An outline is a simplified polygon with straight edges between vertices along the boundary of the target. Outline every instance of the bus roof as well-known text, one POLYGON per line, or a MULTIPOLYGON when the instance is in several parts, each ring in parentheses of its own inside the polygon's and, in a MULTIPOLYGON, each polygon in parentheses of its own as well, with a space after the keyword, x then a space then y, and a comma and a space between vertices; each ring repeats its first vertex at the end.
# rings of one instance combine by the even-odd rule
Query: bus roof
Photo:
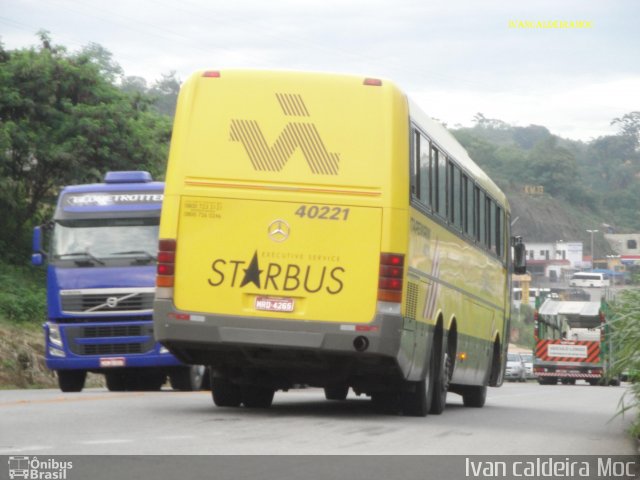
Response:
POLYGON ((449 156, 455 159, 460 167, 468 172, 484 190, 498 202, 508 208, 508 202, 506 196, 482 169, 472 160, 467 151, 446 128, 423 112, 413 101, 409 99, 410 116, 424 129, 426 134, 429 135, 432 141, 449 156))

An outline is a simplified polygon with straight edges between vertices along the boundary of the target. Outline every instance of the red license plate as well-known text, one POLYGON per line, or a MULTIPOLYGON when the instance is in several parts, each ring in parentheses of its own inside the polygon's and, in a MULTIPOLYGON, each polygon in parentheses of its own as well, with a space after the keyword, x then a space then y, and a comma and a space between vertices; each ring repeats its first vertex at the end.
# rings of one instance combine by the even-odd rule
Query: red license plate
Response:
POLYGON ((264 311, 279 312, 294 312, 294 302, 293 298, 271 297, 258 296, 255 300, 255 306, 256 310, 264 311))

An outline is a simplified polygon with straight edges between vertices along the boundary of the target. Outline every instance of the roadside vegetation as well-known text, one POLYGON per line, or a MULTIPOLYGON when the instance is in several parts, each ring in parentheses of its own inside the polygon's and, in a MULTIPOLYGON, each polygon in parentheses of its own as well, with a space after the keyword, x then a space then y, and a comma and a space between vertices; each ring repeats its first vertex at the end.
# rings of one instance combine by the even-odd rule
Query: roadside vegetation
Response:
POLYGON ((632 424, 631 433, 635 438, 640 438, 640 299, 640 290, 625 290, 617 298, 613 305, 614 319, 612 323, 613 333, 613 344, 615 348, 615 363, 610 375, 613 379, 621 376, 629 381, 631 385, 622 398, 619 405, 619 413, 623 415, 628 414, 634 415, 634 420, 632 424))

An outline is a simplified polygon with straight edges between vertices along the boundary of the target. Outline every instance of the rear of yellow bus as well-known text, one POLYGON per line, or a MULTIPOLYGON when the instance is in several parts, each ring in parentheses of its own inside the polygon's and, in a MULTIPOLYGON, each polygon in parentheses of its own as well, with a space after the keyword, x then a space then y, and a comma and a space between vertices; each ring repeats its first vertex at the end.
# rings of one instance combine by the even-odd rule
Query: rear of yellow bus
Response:
POLYGON ((347 386, 368 393, 405 377, 409 367, 413 342, 403 342, 402 300, 407 270, 409 119, 406 97, 388 81, 336 75, 222 70, 197 72, 185 84, 180 93, 172 140, 161 221, 156 300, 154 310, 155 333, 158 340, 185 362, 211 365, 214 399, 218 405, 238 405, 237 389, 254 389, 245 404, 269 404, 257 393, 289 388, 297 383, 319 386, 339 397, 347 386))

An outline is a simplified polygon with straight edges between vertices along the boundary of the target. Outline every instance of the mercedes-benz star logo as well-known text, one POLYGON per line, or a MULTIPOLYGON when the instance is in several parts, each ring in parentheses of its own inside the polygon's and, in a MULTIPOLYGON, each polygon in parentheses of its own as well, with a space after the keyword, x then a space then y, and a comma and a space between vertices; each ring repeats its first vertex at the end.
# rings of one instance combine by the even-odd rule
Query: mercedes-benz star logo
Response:
POLYGON ((274 241, 279 243, 285 241, 289 237, 290 229, 289 225, 284 221, 280 219, 274 221, 269 225, 268 230, 268 234, 270 238, 274 241))

